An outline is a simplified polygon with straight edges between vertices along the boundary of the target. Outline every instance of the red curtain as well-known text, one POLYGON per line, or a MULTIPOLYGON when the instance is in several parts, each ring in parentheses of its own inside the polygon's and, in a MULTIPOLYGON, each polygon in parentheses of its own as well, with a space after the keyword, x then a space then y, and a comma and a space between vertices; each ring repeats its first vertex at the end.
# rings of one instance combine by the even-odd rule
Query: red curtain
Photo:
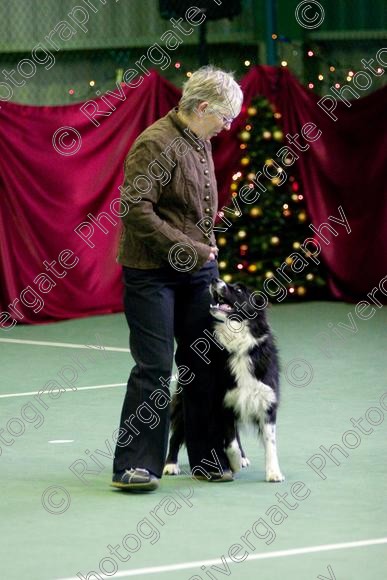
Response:
MULTIPOLYGON (((100 98, 95 99, 100 111, 111 114, 94 116, 95 124, 85 114, 93 118, 93 105, 78 104, 54 107, 37 107, 2 102, 0 112, 0 327, 3 331, 12 328, 15 322, 33 323, 121 311, 122 307, 120 269, 115 260, 120 222, 116 215, 125 155, 138 134, 177 104, 181 92, 154 71, 135 90, 126 86, 114 90, 115 98, 110 93, 109 102, 114 104, 114 111, 100 98), (57 130, 66 127, 75 128, 78 134, 69 129, 61 142, 59 131, 53 147, 52 140, 57 130)), ((258 94, 264 95, 281 110, 284 132, 294 134, 310 121, 323 133, 296 162, 312 222, 317 229, 330 216, 340 217, 338 206, 342 207, 351 229, 350 235, 343 226, 328 221, 339 233, 328 245, 322 244, 323 258, 329 269, 333 297, 355 301, 370 291, 384 276, 386 250, 382 227, 386 222, 386 202, 383 196, 386 123, 383 107, 387 89, 383 89, 352 103, 351 109, 339 102, 335 111, 338 119, 335 123, 317 104, 319 98, 304 88, 284 69, 261 66, 252 69, 242 82, 245 98, 244 110, 230 132, 223 132, 214 142, 214 156, 220 192, 219 208, 228 203, 229 182, 232 173, 239 168, 240 151, 237 135, 245 117, 247 104, 258 94)))

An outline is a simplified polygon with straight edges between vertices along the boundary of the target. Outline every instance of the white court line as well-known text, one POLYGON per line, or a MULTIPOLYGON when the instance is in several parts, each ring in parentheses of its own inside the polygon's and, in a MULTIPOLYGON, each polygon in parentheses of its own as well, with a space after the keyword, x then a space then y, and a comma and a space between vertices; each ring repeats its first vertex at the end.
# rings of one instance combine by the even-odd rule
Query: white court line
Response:
POLYGON ((109 347, 105 346, 100 349, 93 349, 92 347, 93 345, 88 346, 83 344, 73 343, 50 342, 46 341, 38 341, 32 340, 16 339, 0 338, 0 342, 5 342, 19 344, 25 344, 41 346, 61 347, 66 348, 73 348, 93 350, 97 351, 101 350, 117 352, 130 352, 129 348, 109 347))
MULTIPOLYGON (((90 386, 78 387, 74 390, 75 389, 63 389, 67 392, 75 392, 81 390, 89 390, 107 388, 111 388, 126 385, 128 383, 113 383, 115 384, 96 385, 90 386)), ((6 398, 26 396, 36 395, 40 393, 43 394, 46 392, 43 390, 39 391, 19 393, 4 394, 0 395, 0 398, 6 398)))
MULTIPOLYGON (((321 545, 287 550, 276 551, 265 553, 249 555, 244 562, 250 561, 284 557, 335 550, 363 547, 381 544, 387 544, 387 537, 382 538, 334 544, 321 545)), ((222 564, 222 560, 218 558, 211 560, 190 562, 178 564, 136 569, 118 572, 114 574, 114 578, 126 578, 132 576, 169 572, 194 568, 198 568, 201 566, 208 566, 222 564)), ((56 580, 79 580, 79 576, 73 577, 61 578, 56 580)), ((108 580, 111 576, 100 574, 101 578, 108 580)), ((229 563, 235 563, 229 558, 223 558, 229 563)))

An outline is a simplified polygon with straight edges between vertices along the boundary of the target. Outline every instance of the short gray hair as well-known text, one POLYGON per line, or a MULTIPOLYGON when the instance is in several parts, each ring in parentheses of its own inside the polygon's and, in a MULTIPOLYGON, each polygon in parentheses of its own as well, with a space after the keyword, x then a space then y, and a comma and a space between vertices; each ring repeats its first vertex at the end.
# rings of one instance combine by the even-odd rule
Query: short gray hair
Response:
POLYGON ((183 113, 190 114, 194 112, 196 108, 201 102, 208 101, 210 109, 217 113, 221 111, 226 115, 232 117, 239 115, 242 106, 243 96, 242 90, 235 80, 232 72, 226 72, 211 65, 200 68, 192 74, 183 86, 183 93, 178 106, 183 113))

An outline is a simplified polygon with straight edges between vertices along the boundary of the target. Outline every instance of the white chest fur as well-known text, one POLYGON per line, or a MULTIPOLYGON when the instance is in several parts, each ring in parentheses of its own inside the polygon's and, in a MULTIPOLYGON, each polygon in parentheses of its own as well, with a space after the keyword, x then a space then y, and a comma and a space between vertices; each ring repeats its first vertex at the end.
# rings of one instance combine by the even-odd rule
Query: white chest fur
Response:
POLYGON ((260 418, 263 422, 267 411, 276 400, 275 394, 271 387, 260 381, 254 376, 252 362, 251 358, 248 353, 251 348, 267 339, 267 334, 259 339, 255 339, 250 332, 245 320, 238 331, 237 332, 224 323, 215 325, 215 334, 217 339, 227 350, 230 353, 228 362, 230 371, 235 380, 236 388, 228 392, 225 396, 224 403, 226 407, 233 408, 239 416, 242 423, 254 421, 260 418))

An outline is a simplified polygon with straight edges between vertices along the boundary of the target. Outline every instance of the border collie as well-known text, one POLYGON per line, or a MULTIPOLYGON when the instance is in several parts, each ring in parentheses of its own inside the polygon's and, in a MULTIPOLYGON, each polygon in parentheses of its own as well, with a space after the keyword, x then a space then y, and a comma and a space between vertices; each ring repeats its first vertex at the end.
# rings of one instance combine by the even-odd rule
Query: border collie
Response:
MULTIPOLYGON (((278 354, 273 335, 267 320, 265 310, 255 305, 253 292, 241 283, 229 284, 217 279, 211 283, 210 291, 215 303, 209 308, 214 320, 214 336, 220 347, 227 352, 226 369, 220 369, 223 404, 224 426, 224 443, 226 452, 232 471, 236 472, 249 463, 241 447, 237 428, 238 424, 252 424, 256 429, 264 444, 266 463, 266 482, 280 482, 284 480, 278 461, 276 445, 276 417, 279 400, 279 371, 278 354)), ((180 472, 178 465, 178 451, 184 440, 184 426, 181 395, 173 398, 171 422, 172 434, 164 474, 174 475, 180 472)))

